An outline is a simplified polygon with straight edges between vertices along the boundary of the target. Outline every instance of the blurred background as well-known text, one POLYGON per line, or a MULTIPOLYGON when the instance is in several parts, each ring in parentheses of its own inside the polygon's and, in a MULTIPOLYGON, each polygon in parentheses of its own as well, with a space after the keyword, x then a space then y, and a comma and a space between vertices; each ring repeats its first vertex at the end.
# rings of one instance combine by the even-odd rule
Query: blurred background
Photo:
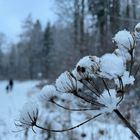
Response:
MULTIPOLYGON (((1 100, 1 106, 4 108, 5 103, 8 105, 6 114, 15 109, 8 109, 11 105, 15 104, 15 108, 17 108, 19 102, 26 102, 21 99, 25 96, 25 92, 28 97, 38 92, 41 86, 42 88, 41 81, 45 80, 49 83, 53 82, 60 74, 66 70, 72 70, 80 58, 87 55, 93 55, 100 56, 105 53, 113 51, 115 47, 112 42, 112 38, 117 31, 125 29, 133 32, 134 27, 140 20, 140 0, 50 0, 0 0, 0 81, 1 79, 0 85, 1 93, 0 97, 3 102, 1 100), (9 92, 15 92, 12 94, 6 94, 6 89, 5 88, 9 79, 14 80, 15 89, 9 92), (33 91, 33 86, 35 87, 33 91), (22 81, 22 85, 20 85, 22 81)), ((106 123, 106 119, 104 119, 95 126, 102 126, 96 131, 93 124, 88 127, 84 127, 74 133, 73 136, 68 134, 67 137, 70 140, 89 139, 93 140, 97 139, 106 140, 118 140, 118 137, 124 128, 124 126, 118 126, 115 128, 116 123, 114 121, 109 125, 110 121, 106 123), (89 131, 89 127, 95 131, 95 133, 90 133, 88 137, 87 128, 89 131)), ((132 123, 137 128, 139 128, 139 107, 140 99, 139 88, 140 74, 138 71, 135 85, 127 93, 126 99, 130 98, 124 101, 122 111, 127 110, 125 115, 132 123)), ((6 126, 8 126, 7 120, 0 119, 0 123, 1 131, 0 140, 12 140, 8 137, 6 138, 1 134, 9 134, 4 131, 6 126)), ((56 137, 51 134, 47 135, 43 132, 41 132, 42 136, 39 140, 51 140, 58 139, 60 140, 64 138, 59 136, 56 137)), ((139 41, 136 50, 137 57, 135 59, 136 63, 139 64, 140 58, 140 54, 139 41)), ((119 137, 119 140, 124 139, 126 135, 131 139, 135 139, 129 132, 124 132, 122 136, 119 137)), ((29 139, 28 131, 26 131, 21 139, 29 139)), ((13 139, 19 140, 17 135, 13 139)), ((32 137, 31 139, 37 139, 37 137, 32 137)), ((114 116, 109 119, 114 120, 114 116)))
POLYGON ((100 56, 100 55, 113 50, 112 39, 113 35, 119 30, 123 29, 127 29, 133 32, 134 25, 139 22, 140 16, 140 0, 71 0, 43 0, 34 2, 33 0, 28 1, 8 0, 0 0, 0 21, 1 19, 0 26, 0 80, 12 78, 19 80, 35 79, 42 78, 53 80, 62 72, 67 69, 72 69, 76 63, 82 56, 89 55, 95 55, 100 56))

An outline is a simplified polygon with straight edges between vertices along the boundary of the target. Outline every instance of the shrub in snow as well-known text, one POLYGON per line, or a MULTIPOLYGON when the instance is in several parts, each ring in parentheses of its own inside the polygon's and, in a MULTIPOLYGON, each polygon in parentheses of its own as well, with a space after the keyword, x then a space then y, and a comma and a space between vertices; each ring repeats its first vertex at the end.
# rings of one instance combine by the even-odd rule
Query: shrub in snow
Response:
POLYGON ((132 72, 132 68, 134 61, 134 57, 136 44, 136 40, 138 37, 140 30, 140 23, 136 25, 133 34, 125 30, 120 31, 114 36, 113 41, 115 43, 116 47, 115 51, 111 53, 107 53, 100 57, 92 56, 86 56, 81 59, 77 64, 74 70, 70 71, 66 71, 59 76, 56 81, 54 85, 46 85, 42 90, 40 94, 46 101, 50 101, 59 107, 71 111, 90 111, 95 115, 82 123, 77 125, 70 128, 58 130, 56 129, 51 129, 40 126, 37 121, 38 115, 38 110, 33 108, 32 108, 32 104, 28 106, 30 106, 32 110, 24 110, 21 114, 22 117, 19 120, 20 124, 18 126, 24 127, 33 126, 40 128, 44 130, 55 132, 61 132, 71 130, 90 121, 103 114, 108 113, 115 112, 122 120, 126 125, 135 135, 140 140, 140 136, 134 128, 130 124, 122 115, 119 111, 118 108, 123 99, 125 95, 125 87, 129 85, 133 85, 135 79, 132 72), (62 97, 62 93, 66 99, 68 97, 70 103, 71 96, 67 95, 72 95, 77 98, 79 103, 83 104, 84 108, 76 108, 66 107, 62 105, 58 102, 55 97, 62 97))

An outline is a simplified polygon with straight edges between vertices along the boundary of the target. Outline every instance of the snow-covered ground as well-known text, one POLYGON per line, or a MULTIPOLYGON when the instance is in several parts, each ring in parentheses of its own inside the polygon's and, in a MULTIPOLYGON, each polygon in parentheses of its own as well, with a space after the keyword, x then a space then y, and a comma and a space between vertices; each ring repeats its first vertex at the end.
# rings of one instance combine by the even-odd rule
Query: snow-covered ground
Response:
MULTIPOLYGON (((15 81, 13 91, 8 93, 6 91, 6 86, 8 82, 6 81, 0 81, 0 140, 24 140, 25 138, 24 131, 18 132, 12 132, 15 131, 14 123, 17 118, 22 107, 27 101, 32 99, 38 97, 39 89, 38 89, 34 86, 40 82, 38 81, 29 81, 23 82, 15 81)), ((76 130, 76 136, 75 136, 77 140, 125 140, 130 140, 134 139, 129 130, 122 125, 112 121, 110 121, 110 123, 103 121, 99 121, 99 119, 92 121, 81 127, 73 131, 73 134, 76 130), (82 135, 81 134, 87 134, 85 135, 80 136, 82 135)), ((27 140, 43 140, 39 133, 35 134, 31 131, 29 131, 27 140)), ((74 123, 79 120, 80 116, 80 114, 73 114, 72 116, 75 120, 71 122, 75 122, 74 123)), ((59 140, 63 139, 62 135, 57 139, 59 140)), ((105 116, 100 116, 100 118, 104 117, 105 116)), ((50 139, 53 140, 53 139, 54 138, 50 139)))
POLYGON ((14 86, 13 90, 7 93, 6 89, 6 85, 9 83, 6 81, 1 81, 0 84, 0 140, 21 140, 23 139, 21 133, 17 132, 19 133, 12 132, 16 130, 15 129, 14 125, 15 119, 17 119, 19 115, 19 113, 21 109, 25 102, 27 102, 30 98, 29 93, 32 89, 38 82, 37 81, 17 82, 19 81, 14 82, 14 86))

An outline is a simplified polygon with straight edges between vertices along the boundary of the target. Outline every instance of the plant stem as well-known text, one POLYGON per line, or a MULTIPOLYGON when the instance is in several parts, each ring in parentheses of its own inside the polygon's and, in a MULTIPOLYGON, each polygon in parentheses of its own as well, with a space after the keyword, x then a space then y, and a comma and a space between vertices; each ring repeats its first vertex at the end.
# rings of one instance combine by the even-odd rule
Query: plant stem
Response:
POLYGON ((93 117, 88 119, 81 123, 70 128, 69 128, 58 130, 53 129, 45 128, 36 124, 34 126, 40 129, 53 132, 63 132, 72 130, 79 127, 84 124, 96 118, 101 115, 103 114, 100 114, 102 113, 98 114, 94 116, 93 117))
POLYGON ((130 124, 128 120, 122 115, 118 109, 115 109, 114 111, 118 116, 124 123, 131 131, 138 139, 139 140, 140 140, 140 136, 136 130, 136 129, 133 128, 130 124))

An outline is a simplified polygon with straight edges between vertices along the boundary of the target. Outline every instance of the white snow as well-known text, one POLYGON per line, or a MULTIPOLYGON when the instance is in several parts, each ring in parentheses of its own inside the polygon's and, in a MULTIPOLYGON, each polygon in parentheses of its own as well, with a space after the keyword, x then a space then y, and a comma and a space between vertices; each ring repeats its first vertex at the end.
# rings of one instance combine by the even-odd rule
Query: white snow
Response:
POLYGON ((130 50, 133 46, 134 48, 134 41, 133 37, 130 32, 126 30, 122 30, 122 31, 117 32, 117 34, 115 34, 115 38, 114 36, 113 40, 116 44, 118 48, 124 48, 130 50))
POLYGON ((28 127, 32 126, 32 122, 34 119, 32 118, 37 117, 38 108, 38 104, 36 102, 30 101, 26 103, 25 103, 23 107, 20 111, 19 121, 20 123, 23 127, 24 128, 25 127, 26 128, 30 128, 28 127))
MULTIPOLYGON (((13 91, 12 91, 8 93, 6 91, 6 86, 8 83, 8 81, 0 81, 0 122, 2 122, 2 124, 0 124, 0 139, 5 140, 22 140, 23 138, 24 133, 16 132, 12 132, 17 130, 15 127, 14 123, 19 119, 20 111, 26 102, 30 101, 31 100, 31 96, 30 91, 35 88, 34 86, 39 82, 37 81, 32 81, 20 82, 16 81, 14 82, 14 86, 13 91)), ((34 101, 37 99, 33 98, 34 101)), ((36 93, 31 93, 34 94, 36 93)), ((31 138, 30 140, 32 140, 31 138)))
MULTIPOLYGON (((129 85, 133 85, 135 80, 135 79, 131 74, 130 76, 128 71, 125 71, 122 77, 121 76, 123 85, 125 88, 125 86, 131 84, 129 85)), ((117 79, 115 79, 115 83, 118 87, 119 85, 119 80, 117 79)))
POLYGON ((134 29, 135 31, 140 32, 140 23, 136 24, 136 25, 134 29))
POLYGON ((116 110, 117 105, 120 100, 120 98, 116 96, 117 94, 116 90, 114 89, 109 89, 109 93, 107 90, 103 90, 105 91, 101 94, 103 95, 99 97, 101 98, 98 98, 99 103, 103 104, 106 106, 102 108, 101 111, 102 113, 106 113, 104 112, 108 113, 106 112, 111 113, 115 108, 116 110))
POLYGON ((140 38, 140 23, 139 23, 135 26, 134 30, 134 34, 137 40, 139 40, 140 38))
POLYGON ((113 54, 108 54, 110 53, 103 55, 100 59, 100 71, 102 71, 98 74, 100 74, 100 77, 102 77, 110 79, 115 78, 119 76, 123 75, 123 74, 125 70, 125 65, 123 61, 122 57, 119 57, 112 53, 113 54))
POLYGON ((70 93, 76 90, 77 91, 83 87, 84 86, 73 77, 71 75, 68 71, 66 71, 60 75, 56 80, 56 87, 59 92, 66 93, 70 93))
MULTIPOLYGON (((131 60, 131 56, 129 52, 124 48, 120 48, 122 49, 115 49, 115 51, 113 53, 118 56, 121 57, 122 57, 122 58, 125 64, 126 62, 131 60)), ((134 54, 133 53, 133 55, 134 55, 134 54)))
POLYGON ((86 77, 91 76, 91 77, 93 76, 94 78, 95 74, 99 68, 99 58, 95 56, 86 56, 81 59, 79 61, 76 66, 75 70, 73 72, 74 76, 79 80, 82 78, 88 76, 86 77))
MULTIPOLYGON (((3 140, 24 140, 25 138, 24 131, 18 132, 12 132, 15 130, 14 123, 18 116, 20 111, 25 103, 31 100, 36 101, 36 96, 37 98, 40 91, 36 89, 35 85, 38 84, 38 81, 32 81, 20 82, 16 81, 14 87, 13 91, 7 94, 5 88, 8 82, 4 81, 0 81, 0 133, 0 139, 3 140)), ((72 131, 75 132, 76 138, 83 140, 97 139, 100 140, 125 140, 123 139, 131 140, 132 134, 128 129, 114 120, 109 119, 108 122, 104 121, 101 121, 101 118, 104 118, 101 115, 100 119, 96 119, 72 131), (81 137, 81 133, 84 133, 82 132, 86 133, 86 137, 84 138, 81 137), (103 135, 99 134, 100 130, 103 130, 105 133, 103 135)), ((58 109, 54 108, 54 113, 51 109, 51 112, 48 111, 40 108, 39 112, 42 112, 40 117, 44 115, 44 119, 48 119, 49 123, 52 120, 55 124, 55 120, 60 119, 62 119, 63 124, 64 122, 63 121, 64 117, 66 120, 66 116, 67 112, 65 110, 65 114, 62 114, 58 109), (58 116, 59 114, 60 118, 58 116)), ((81 113, 75 113, 71 114, 71 116, 72 126, 78 124, 78 123, 83 121, 85 117, 84 116, 84 112, 79 112, 81 113)), ((28 140, 39 140, 43 139, 41 134, 39 130, 34 128, 35 129, 37 134, 34 134, 32 130, 31 129, 28 133, 28 140)), ((66 137, 66 135, 61 135, 65 133, 58 133, 56 134, 55 134, 58 140, 67 138, 66 137)), ((52 128, 56 127, 54 123, 52 128)), ((44 121, 41 119, 39 119, 39 121, 44 121)), ((59 124, 60 126, 60 123, 56 123, 59 124)), ((60 128, 58 125, 57 126, 59 128, 60 128)))
POLYGON ((48 101, 53 97, 58 96, 58 91, 56 91, 56 89, 54 85, 45 85, 41 91, 40 93, 40 97, 38 97, 44 100, 48 101))

